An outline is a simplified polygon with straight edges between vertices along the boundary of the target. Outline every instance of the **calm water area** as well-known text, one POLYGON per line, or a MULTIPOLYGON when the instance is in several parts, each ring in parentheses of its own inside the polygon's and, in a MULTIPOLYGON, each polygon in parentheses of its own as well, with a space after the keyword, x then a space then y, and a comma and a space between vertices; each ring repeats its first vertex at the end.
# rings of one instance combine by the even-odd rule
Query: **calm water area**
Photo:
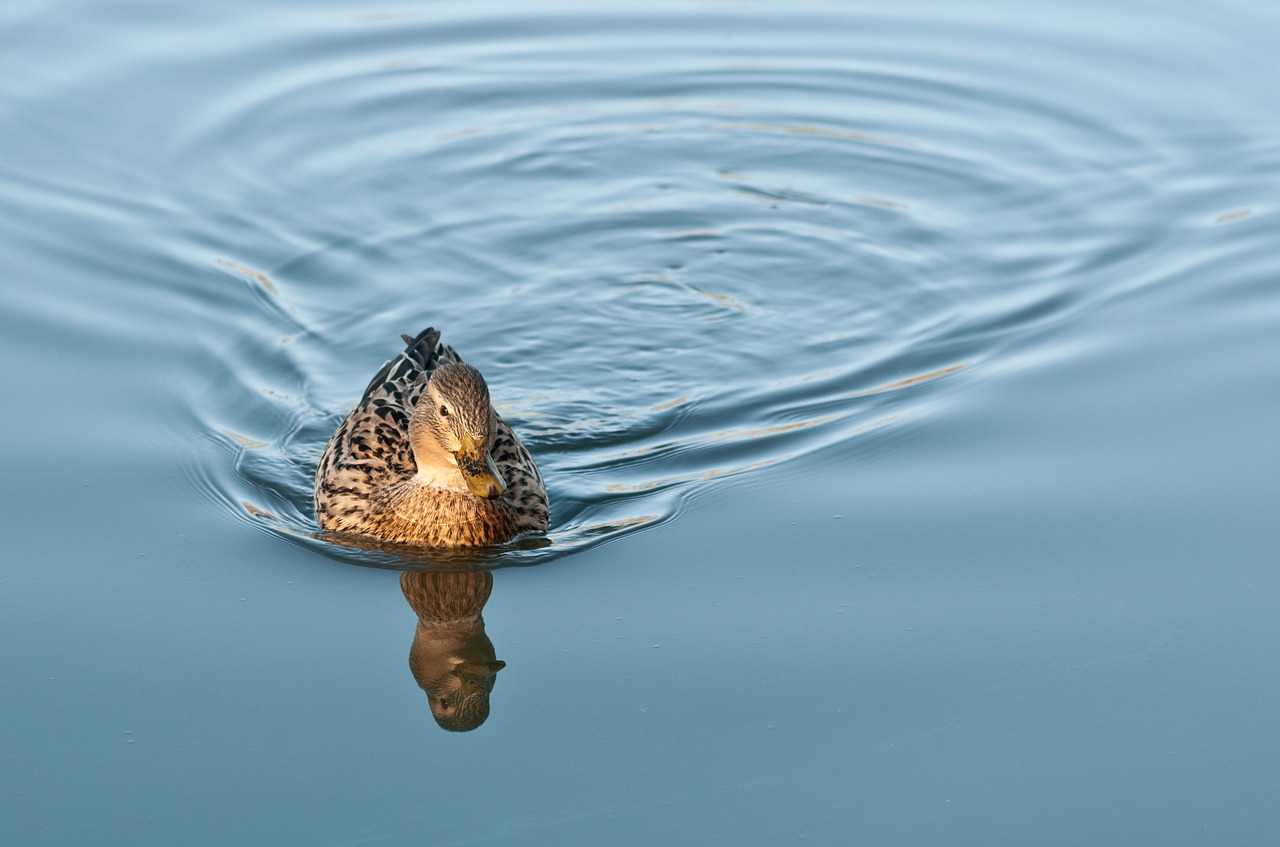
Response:
POLYGON ((0 455, 5 480, 0 594, 0 842, 17 845, 777 845, 1272 845, 1280 828, 1280 5, 1270 0, 771 2, 160 2, 156 0, 8 0, 0 6, 0 455), (539 460, 553 507, 548 538, 461 556, 342 546, 317 536, 310 482, 324 443, 400 338, 432 325, 487 377, 497 406, 539 460), (431 706, 461 666, 487 668, 493 689, 465 721, 431 706))

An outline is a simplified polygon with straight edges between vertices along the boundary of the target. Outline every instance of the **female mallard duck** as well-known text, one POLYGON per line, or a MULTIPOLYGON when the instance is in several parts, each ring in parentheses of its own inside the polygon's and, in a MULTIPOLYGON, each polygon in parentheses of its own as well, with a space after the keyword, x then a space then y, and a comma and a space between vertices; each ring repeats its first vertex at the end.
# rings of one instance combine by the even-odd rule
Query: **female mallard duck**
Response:
POLYGON ((440 332, 430 327, 414 338, 404 337, 406 350, 386 363, 373 378, 360 401, 331 438, 319 463, 315 483, 316 512, 321 526, 328 531, 358 533, 386 541, 436 547, 480 546, 504 542, 524 533, 545 532, 549 520, 545 487, 529 452, 493 408, 484 378, 452 349, 439 343, 440 332))

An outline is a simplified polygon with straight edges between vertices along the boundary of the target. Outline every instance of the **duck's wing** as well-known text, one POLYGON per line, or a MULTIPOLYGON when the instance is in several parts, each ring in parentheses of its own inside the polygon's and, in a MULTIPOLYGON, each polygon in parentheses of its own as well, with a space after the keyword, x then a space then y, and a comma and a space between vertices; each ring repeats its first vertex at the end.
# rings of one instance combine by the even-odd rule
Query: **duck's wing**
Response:
POLYGON ((513 430, 500 416, 496 416, 497 427, 492 448, 492 455, 508 486, 506 497, 514 510, 519 532, 543 532, 547 530, 549 513, 547 496, 541 475, 530 453, 513 430))
POLYGON ((540 489, 543 485, 542 478, 530 453, 507 422, 497 415, 496 420, 497 426, 492 450, 493 458, 505 475, 509 472, 515 472, 535 483, 540 489))
POLYGON ((406 349, 383 365, 370 381, 359 402, 331 438, 322 457, 317 476, 317 492, 332 495, 344 489, 377 488, 411 477, 417 471, 408 436, 410 415, 432 373, 441 361, 456 359, 456 352, 439 344, 440 331, 429 327, 414 338, 405 337, 406 349))

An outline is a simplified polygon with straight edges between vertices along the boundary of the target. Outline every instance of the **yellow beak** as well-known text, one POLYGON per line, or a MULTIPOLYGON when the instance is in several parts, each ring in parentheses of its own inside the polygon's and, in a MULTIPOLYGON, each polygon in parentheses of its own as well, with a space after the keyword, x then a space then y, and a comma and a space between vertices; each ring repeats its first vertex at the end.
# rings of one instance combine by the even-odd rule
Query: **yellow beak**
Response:
POLYGON ((458 467, 471 492, 477 496, 495 500, 502 495, 506 486, 493 460, 483 442, 478 442, 470 433, 463 435, 461 447, 455 455, 458 467))

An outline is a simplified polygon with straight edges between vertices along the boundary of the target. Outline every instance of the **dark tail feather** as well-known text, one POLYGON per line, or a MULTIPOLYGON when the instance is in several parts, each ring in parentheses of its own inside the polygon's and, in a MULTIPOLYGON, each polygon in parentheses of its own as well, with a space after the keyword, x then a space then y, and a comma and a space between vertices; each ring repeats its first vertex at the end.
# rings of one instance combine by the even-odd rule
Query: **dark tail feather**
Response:
MULTIPOLYGON (((424 371, 430 370, 430 366, 437 356, 437 350, 440 334, 438 330, 429 327, 413 339, 404 334, 400 335, 407 345, 403 356, 414 362, 416 366, 424 371)), ((392 367, 398 363, 404 363, 399 355, 386 362, 373 377, 363 393, 366 397, 375 388, 391 377, 392 367)))
POLYGON ((400 335, 406 344, 405 354, 412 359, 424 370, 428 370, 436 355, 440 337, 440 332, 432 327, 428 327, 415 338, 411 338, 405 334, 400 335))

